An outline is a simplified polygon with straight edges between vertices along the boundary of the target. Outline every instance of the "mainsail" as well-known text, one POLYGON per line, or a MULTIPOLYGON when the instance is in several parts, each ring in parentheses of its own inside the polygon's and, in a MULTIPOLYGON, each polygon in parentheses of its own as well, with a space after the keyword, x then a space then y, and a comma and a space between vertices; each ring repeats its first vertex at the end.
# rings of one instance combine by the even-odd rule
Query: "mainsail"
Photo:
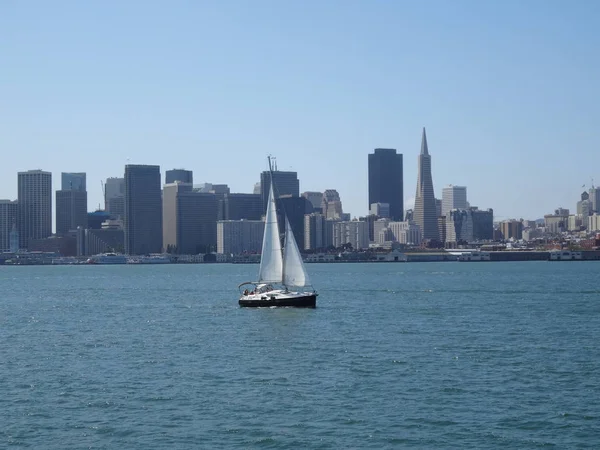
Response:
POLYGON ((299 250, 290 225, 286 216, 285 223, 285 241, 283 261, 283 284, 286 286, 291 286, 302 287, 310 284, 307 273, 305 271, 301 255, 299 250))
POLYGON ((282 283, 283 266, 282 251, 276 212, 276 206, 273 191, 273 186, 271 182, 269 194, 265 221, 265 225, 263 238, 261 259, 259 273, 259 282, 272 283, 282 283))

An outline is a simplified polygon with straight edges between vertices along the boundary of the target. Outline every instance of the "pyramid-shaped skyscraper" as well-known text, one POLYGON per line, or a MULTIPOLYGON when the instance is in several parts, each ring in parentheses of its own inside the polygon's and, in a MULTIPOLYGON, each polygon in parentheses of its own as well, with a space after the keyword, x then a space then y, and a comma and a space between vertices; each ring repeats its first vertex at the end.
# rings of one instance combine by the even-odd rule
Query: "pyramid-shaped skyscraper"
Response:
POLYGON ((436 201, 434 193, 431 170, 431 155, 429 154, 425 128, 423 128, 421 150, 418 161, 418 174, 413 219, 420 226, 422 233, 423 240, 439 240, 437 217, 436 201))

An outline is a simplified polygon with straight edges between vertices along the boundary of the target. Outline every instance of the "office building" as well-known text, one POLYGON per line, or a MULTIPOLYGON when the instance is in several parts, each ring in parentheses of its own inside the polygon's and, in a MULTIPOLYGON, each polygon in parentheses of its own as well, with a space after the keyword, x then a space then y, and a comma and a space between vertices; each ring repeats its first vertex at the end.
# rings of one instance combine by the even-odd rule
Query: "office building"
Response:
MULTIPOLYGON (((272 173, 274 184, 274 192, 275 198, 286 196, 299 197, 299 181, 297 176, 297 172, 287 171, 280 171, 274 170, 272 173)), ((268 170, 261 173, 261 180, 260 184, 261 188, 261 196, 263 208, 265 212, 271 183, 271 174, 268 170)))
POLYGON ((511 239, 518 240, 522 239, 523 225, 521 221, 516 220, 512 219, 513 220, 506 220, 500 223, 500 230, 504 239, 507 240, 511 239))
POLYGON ((302 198, 303 197, 310 201, 312 206, 313 206, 313 211, 317 212, 321 212, 321 210, 323 199, 323 193, 321 192, 308 191, 303 193, 302 194, 302 198))
POLYGON ((114 217, 124 219, 125 211, 125 178, 120 178, 112 177, 107 179, 104 185, 105 211, 114 217))
POLYGON ((87 211, 87 192, 79 190, 60 190, 56 192, 56 235, 64 235, 71 231, 76 230, 78 226, 85 227, 88 220, 87 211))
POLYGON ((262 243, 264 231, 264 221, 260 220, 223 220, 217 222, 217 253, 229 255, 237 255, 247 253, 252 253, 256 254, 261 252, 262 243))
MULTIPOLYGON (((17 220, 19 211, 18 210, 18 201, 0 200, 0 253, 16 250, 13 247, 11 250, 11 235, 16 229, 17 220)), ((17 244, 17 251, 18 249, 18 242, 17 244)))
POLYGON ((284 212, 285 212, 299 249, 304 249, 305 247, 304 239, 305 235, 304 226, 304 218, 306 214, 310 214, 313 212, 311 203, 306 198, 297 196, 287 196, 276 199, 276 204, 279 228, 282 233, 285 229, 284 212))
POLYGON ((446 216, 448 212, 454 209, 458 209, 465 210, 468 208, 467 197, 467 188, 464 186, 458 186, 450 185, 443 188, 442 194, 441 211, 441 216, 446 216))
POLYGON ((379 218, 390 218, 390 205, 387 203, 374 203, 370 205, 370 214, 379 218))
POLYGON ((324 191, 321 206, 321 210, 326 219, 334 219, 341 220, 343 217, 343 212, 342 203, 339 194, 336 190, 332 189, 328 189, 324 191))
POLYGON ((368 155, 368 202, 369 206, 375 203, 385 203, 389 204, 390 212, 390 219, 397 221, 402 221, 404 209, 403 178, 403 154, 397 154, 395 149, 381 148, 376 148, 373 153, 368 155))
POLYGON ((413 215, 415 221, 422 231, 422 239, 428 241, 439 241, 436 201, 432 180, 431 161, 431 155, 429 154, 425 128, 423 128, 421 150, 418 161, 418 172, 417 185, 413 215))
POLYGON ((351 249, 357 250, 364 249, 369 247, 369 240, 368 227, 366 222, 354 220, 355 221, 337 221, 333 222, 333 230, 334 234, 333 239, 333 244, 337 249, 345 245, 349 245, 351 249))
POLYGON ((260 220, 265 213, 265 212, 262 208, 262 202, 260 194, 236 193, 228 193, 223 195, 221 199, 219 199, 219 220, 240 220, 244 219, 249 220, 260 220))
POLYGON ((165 185, 163 189, 163 248, 170 253, 190 255, 194 254, 215 252, 217 248, 218 197, 215 193, 195 192, 191 183, 176 183, 165 185))
POLYGON ((160 167, 151 165, 125 165, 125 203, 124 226, 125 253, 131 255, 141 255, 162 252, 162 203, 160 167))
POLYGON ((18 203, 19 215, 17 223, 20 237, 20 248, 27 249, 29 241, 35 239, 42 239, 48 237, 52 234, 52 173, 39 170, 30 170, 30 171, 18 173, 18 203))
POLYGON ((481 210, 475 207, 468 208, 471 212, 473 225, 473 239, 476 241, 484 241, 493 240, 494 231, 493 220, 493 209, 481 210))
POLYGON ((61 190, 65 190, 86 191, 86 173, 69 173, 61 172, 61 190))
POLYGON ((191 170, 177 169, 174 169, 165 171, 165 184, 171 184, 177 182, 193 184, 193 173, 191 170))

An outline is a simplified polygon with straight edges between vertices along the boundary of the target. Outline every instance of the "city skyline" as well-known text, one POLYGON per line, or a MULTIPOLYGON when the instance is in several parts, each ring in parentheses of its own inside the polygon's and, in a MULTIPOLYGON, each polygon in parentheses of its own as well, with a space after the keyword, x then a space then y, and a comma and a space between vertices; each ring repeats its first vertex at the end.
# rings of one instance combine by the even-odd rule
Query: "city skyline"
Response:
MULTIPOLYGON (((394 148, 403 155, 405 168, 416 166, 420 128, 428 127, 430 147, 435 148, 434 189, 437 194, 447 184, 468 186, 471 204, 493 207, 497 218, 538 218, 560 206, 571 206, 584 182, 588 186, 600 164, 598 116, 595 100, 599 95, 600 62, 592 57, 600 41, 594 27, 600 5, 585 1, 572 5, 534 0, 524 3, 512 0, 501 4, 464 1, 453 5, 440 1, 421 3, 307 2, 300 4, 270 2, 201 2, 164 8, 157 4, 20 4, 5 5, 0 16, 0 29, 6 46, 0 91, 0 150, 9 157, 0 167, 0 197, 16 199, 15 172, 39 168, 54 173, 52 191, 59 189, 56 173, 86 170, 90 205, 104 204, 99 182, 109 177, 122 177, 125 164, 154 164, 166 169, 183 167, 194 171, 196 180, 229 184, 233 192, 251 192, 268 154, 276 154, 281 170, 298 171, 302 191, 336 188, 352 216, 362 215, 368 202, 367 173, 361 161, 375 148, 394 148)), ((405 209, 410 206, 417 173, 405 169, 405 209)))

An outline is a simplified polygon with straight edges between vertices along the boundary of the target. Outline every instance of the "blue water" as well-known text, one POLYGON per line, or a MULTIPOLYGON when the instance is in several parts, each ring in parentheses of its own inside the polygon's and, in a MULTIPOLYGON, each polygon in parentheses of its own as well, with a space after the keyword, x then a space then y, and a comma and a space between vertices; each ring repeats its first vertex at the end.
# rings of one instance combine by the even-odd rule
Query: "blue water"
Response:
POLYGON ((600 262, 461 263, 339 264, 307 265, 319 294, 317 310, 238 308, 236 284, 255 278, 257 265, 213 265, 0 267, 0 447, 63 448, 267 448, 280 449, 403 448, 597 448, 600 442, 600 262))

